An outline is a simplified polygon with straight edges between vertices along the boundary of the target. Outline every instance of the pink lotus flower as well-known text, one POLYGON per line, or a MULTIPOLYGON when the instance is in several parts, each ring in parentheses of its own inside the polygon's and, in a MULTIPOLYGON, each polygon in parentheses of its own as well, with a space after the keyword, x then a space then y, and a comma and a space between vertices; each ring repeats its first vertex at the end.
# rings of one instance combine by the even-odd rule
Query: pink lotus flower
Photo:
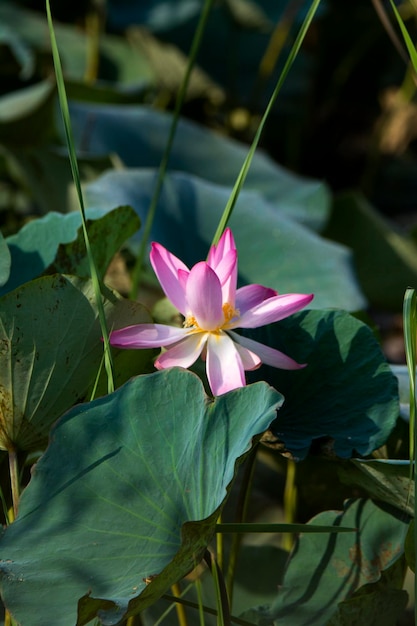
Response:
POLYGON ((189 367, 201 356, 206 359, 206 369, 210 388, 215 396, 246 385, 244 370, 254 370, 263 363, 282 369, 297 369, 305 367, 279 351, 235 333, 236 328, 254 328, 278 321, 298 311, 312 301, 314 295, 292 294, 279 295, 273 289, 253 284, 236 289, 237 277, 237 252, 231 229, 226 229, 216 246, 210 248, 207 262, 199 262, 190 269, 160 244, 153 242, 150 257, 152 266, 167 297, 185 318, 183 328, 157 324, 140 324, 111 332, 110 342, 113 346, 121 348, 138 348, 169 347, 155 362, 155 368, 162 369, 174 366, 189 367))

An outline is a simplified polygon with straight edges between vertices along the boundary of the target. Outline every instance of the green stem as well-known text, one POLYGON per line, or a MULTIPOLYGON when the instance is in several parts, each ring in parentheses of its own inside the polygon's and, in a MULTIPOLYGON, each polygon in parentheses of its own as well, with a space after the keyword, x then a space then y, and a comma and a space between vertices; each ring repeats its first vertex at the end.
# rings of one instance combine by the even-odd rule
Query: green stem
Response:
POLYGON ((13 507, 13 519, 8 521, 11 522, 16 519, 18 512, 18 507, 20 495, 20 489, 19 472, 17 454, 16 449, 12 449, 8 451, 9 464, 10 480, 12 497, 13 507))
POLYGON ((140 278, 152 226, 155 216, 158 202, 162 189, 177 128, 180 116, 180 112, 185 99, 192 70, 194 66, 203 35, 213 2, 213 0, 205 0, 198 24, 193 39, 188 59, 188 62, 185 74, 177 96, 171 125, 169 135, 162 158, 155 187, 146 219, 144 229, 136 262, 132 275, 132 288, 130 294, 131 299, 136 299, 138 294, 140 278))
POLYGON ((321 0, 313 0, 309 10, 293 45, 278 81, 257 129, 256 133, 247 155, 237 178, 230 197, 218 225, 217 229, 213 238, 212 245, 216 245, 225 229, 230 218, 242 187, 245 181, 254 155, 258 145, 267 120, 280 92, 286 78, 297 56, 308 29, 321 0))
MULTIPOLYGON (((236 522, 239 523, 246 521, 250 498, 251 491, 256 463, 257 446, 251 452, 247 458, 244 467, 244 473, 242 479, 242 483, 239 495, 236 514, 236 522)), ((237 565, 237 560, 242 539, 242 535, 238 533, 233 534, 226 579, 227 581, 227 588, 230 606, 233 606, 233 595, 235 574, 237 565)))
POLYGON ((81 181, 73 136, 65 85, 59 52, 54 30, 49 0, 46 0, 46 9, 57 87, 61 112, 65 133, 68 152, 72 175, 78 199, 82 226, 89 266, 94 292, 100 326, 103 339, 105 365, 108 381, 108 393, 114 392, 113 364, 109 338, 103 301, 101 291, 101 281, 94 258, 89 240, 83 195, 81 185, 81 181))
POLYGON ((182 590, 180 594, 176 594, 173 596, 175 599, 165 611, 161 614, 157 620, 152 626, 159 626, 171 612, 177 605, 181 604, 182 599, 184 595, 188 593, 188 592, 194 585, 194 583, 190 583, 189 585, 182 590))
MULTIPOLYGON (((417 474, 415 470, 415 465, 417 461, 417 442, 416 419, 417 408, 416 403, 416 352, 417 330, 417 295, 414 289, 408 288, 405 293, 403 308, 403 315, 404 337, 406 359, 409 377, 409 398, 410 406, 409 429, 409 439, 410 479, 410 486, 407 498, 408 503, 413 485, 414 482, 414 492, 417 493, 417 474)), ((414 526, 414 542, 415 558, 417 558, 417 523, 414 526)), ((414 616, 415 622, 417 625, 417 602, 414 603, 414 616)), ((417 575, 414 578, 414 589, 415 595, 417 598, 417 575)), ((417 512, 415 507, 415 517, 417 512)))
MULTIPOLYGON (((184 606, 180 603, 176 603, 176 610, 178 622, 179 626, 188 626, 187 618, 184 606)), ((178 583, 172 585, 171 589, 173 593, 174 597, 181 597, 181 591, 180 587, 178 583)))
POLYGON ((231 626, 232 622, 231 621, 230 604, 224 579, 222 572, 215 559, 208 549, 206 550, 204 559, 212 573, 216 593, 218 613, 218 621, 217 619, 218 626, 231 626))
MULTIPOLYGON (((296 513, 297 501, 296 472, 296 465, 294 461, 288 460, 285 486, 284 491, 284 514, 286 523, 294 523, 296 513)), ((284 548, 289 551, 290 551, 293 545, 294 536, 289 533, 284 535, 283 540, 284 548)))
MULTIPOLYGON (((181 598, 177 598, 168 594, 165 594, 160 597, 170 602, 177 602, 182 604, 185 606, 198 610, 201 608, 197 603, 181 598)), ((230 620, 231 624, 236 624, 239 626, 254 626, 253 623, 234 616, 231 616, 230 620)), ((218 611, 208 606, 202 605, 202 610, 209 615, 218 616, 218 611)))
POLYGON ((197 594, 198 602, 198 606, 199 620, 200 626, 205 626, 204 608, 203 604, 202 591, 202 586, 201 581, 199 578, 195 581, 195 585, 197 594))

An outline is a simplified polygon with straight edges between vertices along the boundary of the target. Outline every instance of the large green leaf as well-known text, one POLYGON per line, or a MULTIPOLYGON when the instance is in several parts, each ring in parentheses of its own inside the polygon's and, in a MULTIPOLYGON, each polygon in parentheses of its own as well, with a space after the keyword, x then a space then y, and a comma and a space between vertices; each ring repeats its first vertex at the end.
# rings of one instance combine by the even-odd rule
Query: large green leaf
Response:
MULTIPOLYGON (((70 108, 75 138, 83 152, 92 155, 117 153, 127 167, 159 168, 172 122, 172 115, 153 110, 146 106, 128 107, 72 103, 70 108), (90 124, 94 117, 94 125, 90 124)), ((260 150, 254 155, 244 188, 255 190, 273 203, 280 212, 315 229, 323 228, 330 211, 330 196, 328 187, 320 181, 298 176, 280 166, 260 150)), ((248 151, 248 146, 215 133, 195 123, 180 119, 170 155, 169 169, 189 173, 210 182, 229 187, 231 191, 248 151)))
POLYGON ((347 501, 343 513, 331 511, 321 513, 312 519, 308 524, 330 524, 357 527, 357 533, 327 536, 323 535, 301 535, 297 546, 291 556, 281 589, 276 600, 267 613, 274 623, 289 626, 324 626, 337 610, 338 603, 348 598, 360 587, 379 580, 382 572, 391 566, 403 554, 404 542, 408 527, 408 521, 396 509, 386 508, 369 500, 347 501))
POLYGON ((400 623, 409 599, 407 591, 403 588, 406 565, 403 557, 387 570, 383 571, 380 580, 374 583, 369 583, 359 589, 350 597, 339 604, 336 612, 326 626, 351 626, 363 624, 370 626, 391 626, 400 623))
MULTIPOLYGON (((84 398, 87 390, 93 383, 98 373, 103 351, 101 332, 92 284, 89 280, 56 275, 44 277, 28 283, 1 298, 0 341, 0 449, 17 448, 23 450, 37 449, 45 444, 51 424, 65 411, 84 398)), ((109 291, 104 306, 109 326, 114 324, 120 306, 125 306, 109 291)), ((135 313, 131 315, 131 323, 149 322, 149 315, 139 305, 135 313)), ((138 361, 138 369, 142 364, 143 354, 138 361)))
MULTIPOLYGON (((241 283, 261 283, 276 289, 281 293, 290 292, 315 293, 314 307, 337 307, 355 310, 362 308, 365 303, 352 272, 350 254, 346 249, 323 239, 301 224, 289 218, 285 208, 294 207, 296 215, 298 206, 302 205, 302 194, 293 180, 281 189, 282 196, 273 203, 264 199, 261 194, 254 191, 243 191, 240 195, 230 225, 235 235, 239 256, 239 277, 241 283)), ((151 234, 152 238, 165 246, 190 266, 205 257, 230 193, 229 189, 189 175, 177 172, 167 176, 151 234)), ((90 206, 110 208, 115 200, 133 206, 143 221, 146 217, 155 181, 155 172, 147 170, 130 170, 119 172, 109 172, 87 187, 86 196, 90 206)))
MULTIPOLYGON (((12 270, 9 280, 0 291, 2 295, 45 272, 72 274, 82 277, 90 274, 81 224, 80 212, 74 212, 66 215, 52 212, 42 218, 30 221, 15 235, 10 236, 7 240, 12 258, 12 270)), ((109 263, 114 255, 122 245, 140 226, 139 218, 130 207, 120 207, 107 213, 99 209, 87 211, 87 226, 92 251, 100 277, 103 277, 109 263)))
POLYGON ((53 432, 50 446, 35 468, 32 480, 22 496, 18 520, 8 527, 0 543, 2 558, 0 565, 3 600, 21 626, 43 626, 52 622, 57 626, 75 626, 78 601, 81 597, 79 625, 87 623, 99 609, 103 624, 117 623, 128 607, 130 612, 143 609, 196 565, 214 531, 218 511, 234 474, 236 460, 250 449, 252 437, 266 429, 282 401, 282 396, 263 382, 242 388, 211 401, 206 397, 200 380, 192 373, 176 368, 133 379, 114 393, 94 402, 76 407, 60 420, 53 432), (144 581, 156 576, 149 585, 144 581))
MULTIPOLYGON (((120 249, 124 242, 140 228, 140 220, 131 207, 125 206, 118 208, 96 220, 87 220, 86 225, 91 250, 97 270, 99 278, 103 279, 109 264, 116 252, 120 249)), ((90 265, 86 249, 84 232, 80 226, 75 241, 64 244, 60 243, 56 256, 52 264, 45 269, 45 273, 60 273, 86 277, 90 276, 90 265)))
POLYGON ((244 332, 246 336, 281 350, 301 363, 308 364, 304 369, 296 371, 286 371, 264 366, 249 375, 249 380, 265 380, 283 393, 286 401, 271 429, 283 446, 297 459, 305 457, 314 441, 328 454, 345 458, 369 454, 385 442, 394 426, 399 414, 398 389, 397 381, 369 327, 345 312, 339 311, 304 311, 273 325, 244 332))

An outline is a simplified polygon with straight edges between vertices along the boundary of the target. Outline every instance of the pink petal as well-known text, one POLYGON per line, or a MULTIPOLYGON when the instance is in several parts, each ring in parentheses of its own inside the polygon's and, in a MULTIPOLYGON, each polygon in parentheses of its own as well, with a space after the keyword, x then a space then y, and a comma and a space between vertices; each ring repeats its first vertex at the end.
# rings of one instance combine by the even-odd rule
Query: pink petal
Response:
POLYGON ((234 344, 241 358, 243 367, 245 371, 251 371, 259 368, 262 363, 262 361, 257 354, 246 348, 241 345, 235 341, 234 344))
POLYGON ((314 296, 313 294, 306 295, 302 294, 285 294, 270 298, 243 313, 234 326, 244 328, 254 328, 276 322, 289 316, 303 308, 310 303, 314 296))
POLYGON ((186 285, 190 272, 187 270, 178 269, 178 279, 181 286, 184 291, 184 294, 186 291, 186 285))
POLYGON ((237 388, 245 386, 246 383, 242 361, 238 351, 233 342, 225 333, 218 334, 210 334, 207 343, 207 353, 206 368, 208 379, 213 395, 217 396, 237 388))
POLYGON ((216 273, 222 285, 227 281, 236 270, 237 264, 237 250, 231 250, 225 255, 215 267, 210 266, 216 273))
POLYGON ((224 322, 224 315, 222 307, 222 288, 218 277, 214 270, 205 262, 200 262, 195 265, 190 272, 186 285, 187 313, 194 316, 199 327, 203 330, 209 331, 219 328, 224 322))
POLYGON ((211 247, 208 254, 207 263, 215 270, 223 258, 228 252, 232 250, 236 250, 236 246, 232 232, 228 227, 223 233, 218 242, 217 245, 211 247))
POLYGON ((228 331, 228 333, 236 343, 247 348, 249 350, 259 356, 261 361, 267 365, 282 369, 293 370, 304 368, 307 364, 300 364, 283 353, 277 350, 256 341, 243 337, 232 331, 228 331))
POLYGON ((237 279, 237 250, 231 250, 222 259, 215 269, 215 271, 219 279, 222 286, 222 293, 223 303, 228 303, 234 307, 237 279))
POLYGON ((268 299, 278 295, 276 291, 270 288, 255 284, 250 284, 238 289, 236 293, 235 306, 239 311, 241 316, 248 311, 268 299))
POLYGON ((185 337, 190 333, 190 329, 181 328, 159 324, 141 324, 131 326, 111 332, 110 337, 110 345, 121 348, 145 348, 160 347, 170 345, 179 341, 185 337))
POLYGON ((151 264, 165 294, 175 307, 185 316, 186 314, 186 308, 185 291, 178 277, 178 271, 189 273, 189 268, 179 259, 160 244, 153 242, 150 257, 151 264))
POLYGON ((200 355, 208 338, 208 333, 192 333, 175 346, 170 348, 159 356, 155 363, 155 367, 158 369, 164 369, 169 367, 178 366, 185 368, 185 369, 191 366, 197 359, 200 355))

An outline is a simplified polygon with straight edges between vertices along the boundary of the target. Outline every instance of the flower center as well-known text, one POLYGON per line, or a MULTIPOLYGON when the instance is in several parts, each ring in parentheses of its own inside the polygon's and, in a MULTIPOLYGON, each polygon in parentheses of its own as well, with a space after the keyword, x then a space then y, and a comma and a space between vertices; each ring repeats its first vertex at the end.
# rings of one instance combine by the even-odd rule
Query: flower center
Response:
POLYGON ((222 308, 224 316, 224 322, 218 328, 206 331, 200 327, 195 317, 191 314, 186 317, 183 324, 184 328, 190 328, 196 331, 201 331, 217 333, 222 329, 228 326, 232 319, 240 316, 239 310, 235 309, 230 303, 226 302, 226 303, 222 305, 222 308))
POLYGON ((227 325, 231 320, 240 315, 239 310, 235 309, 230 303, 226 302, 222 307, 225 319, 225 325, 227 325))

